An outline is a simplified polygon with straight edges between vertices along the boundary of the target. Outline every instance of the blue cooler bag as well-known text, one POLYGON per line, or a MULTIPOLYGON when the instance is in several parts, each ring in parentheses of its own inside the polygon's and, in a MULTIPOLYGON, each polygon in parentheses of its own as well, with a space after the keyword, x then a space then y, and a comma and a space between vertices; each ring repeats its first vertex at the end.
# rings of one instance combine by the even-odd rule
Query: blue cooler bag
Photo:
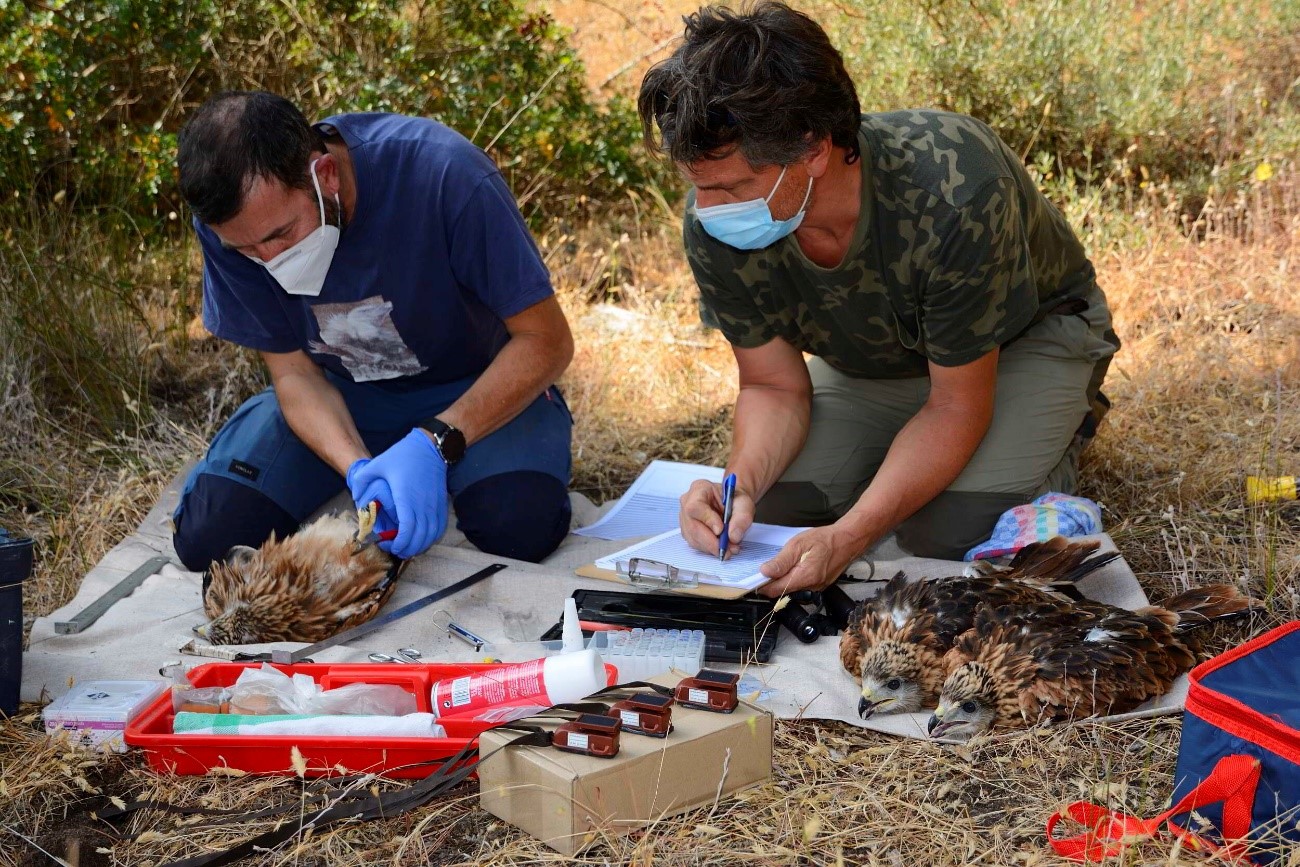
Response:
POLYGON ((1183 838, 1187 848, 1212 850, 1245 864, 1265 865, 1293 863, 1282 859, 1300 845, 1300 621, 1275 629, 1196 667, 1190 674, 1171 809, 1151 819, 1140 819, 1083 802, 1069 805, 1048 821, 1048 841, 1059 854, 1080 861, 1098 861, 1120 854, 1125 844, 1155 835, 1166 824, 1170 832, 1183 838), (1052 829, 1064 816, 1076 820, 1090 829, 1077 837, 1055 838, 1052 829))

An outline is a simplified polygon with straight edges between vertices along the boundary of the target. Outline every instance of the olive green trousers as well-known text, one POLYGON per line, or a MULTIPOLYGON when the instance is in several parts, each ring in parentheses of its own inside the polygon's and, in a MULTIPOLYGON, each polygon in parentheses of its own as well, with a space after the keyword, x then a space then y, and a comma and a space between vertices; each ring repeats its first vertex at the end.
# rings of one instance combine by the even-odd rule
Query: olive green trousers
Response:
MULTIPOLYGON (((1101 336, 1110 329, 1110 315, 1099 292, 1098 301, 1081 313, 1050 315, 1000 351, 992 424, 974 455, 950 487, 896 528, 898 544, 915 555, 958 560, 970 549, 988 538, 997 519, 1007 509, 1027 503, 1045 492, 1076 493, 1078 482, 1078 461, 1107 405, 1099 389, 1115 347, 1101 336)), ((854 504, 875 476, 897 434, 929 398, 930 378, 868 379, 849 377, 815 356, 808 363, 813 389, 810 431, 802 452, 757 506, 758 521, 793 526, 819 526, 834 522, 854 504)))

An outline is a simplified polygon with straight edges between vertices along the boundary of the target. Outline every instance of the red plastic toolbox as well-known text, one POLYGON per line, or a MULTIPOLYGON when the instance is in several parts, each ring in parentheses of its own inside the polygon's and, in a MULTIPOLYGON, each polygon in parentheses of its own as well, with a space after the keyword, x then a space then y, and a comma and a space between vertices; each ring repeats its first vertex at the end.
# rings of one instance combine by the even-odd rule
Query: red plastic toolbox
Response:
MULTIPOLYGON (((294 775, 291 750, 296 746, 306 763, 308 777, 360 772, 384 772, 391 777, 422 778, 434 771, 437 765, 419 764, 455 755, 489 726, 486 722, 442 720, 447 738, 397 738, 371 739, 321 736, 177 735, 173 731, 172 695, 168 690, 127 725, 125 743, 145 750, 150 764, 156 771, 197 776, 219 767, 270 775, 294 775)), ((415 695, 419 712, 430 712, 430 689, 437 680, 504 667, 499 664, 451 663, 415 664, 305 664, 273 666, 286 674, 306 673, 327 690, 353 683, 398 684, 415 695)), ((232 686, 244 669, 262 664, 217 662, 198 666, 188 674, 194 687, 232 686)))

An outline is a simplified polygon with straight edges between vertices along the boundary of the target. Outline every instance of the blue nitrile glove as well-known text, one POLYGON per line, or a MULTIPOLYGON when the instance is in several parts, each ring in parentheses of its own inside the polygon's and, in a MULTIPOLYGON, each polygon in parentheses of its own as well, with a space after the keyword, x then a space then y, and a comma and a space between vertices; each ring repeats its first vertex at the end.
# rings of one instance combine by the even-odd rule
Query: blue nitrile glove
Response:
POLYGON ((398 534, 391 542, 379 542, 380 548, 403 560, 420 554, 444 534, 447 522, 446 463, 427 434, 416 428, 387 450, 370 460, 360 459, 349 466, 346 482, 358 508, 364 507, 373 500, 378 500, 382 511, 391 522, 395 517, 398 534))
MULTIPOLYGON (((359 499, 354 498, 358 509, 366 508, 369 503, 376 501, 380 503, 372 530, 375 534, 390 530, 397 531, 397 522, 392 516, 396 514, 391 491, 387 483, 382 480, 375 480, 369 487, 362 491, 359 499)), ((350 490, 353 473, 370 462, 370 459, 359 459, 349 468, 348 477, 350 490)), ((376 541, 377 546, 386 551, 391 547, 391 541, 376 541)))
MULTIPOLYGON (((345 478, 346 484, 350 492, 354 492, 354 500, 355 496, 354 478, 356 473, 370 463, 371 458, 359 458, 348 467, 345 478)), ((360 508, 366 505, 358 500, 356 505, 360 508)))

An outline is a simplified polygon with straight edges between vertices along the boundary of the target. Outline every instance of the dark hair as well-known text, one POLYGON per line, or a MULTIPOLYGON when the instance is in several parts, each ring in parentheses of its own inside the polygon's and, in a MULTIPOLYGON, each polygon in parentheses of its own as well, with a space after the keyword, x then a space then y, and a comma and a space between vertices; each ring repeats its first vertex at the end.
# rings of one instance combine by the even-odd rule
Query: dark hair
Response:
POLYGON ((646 147, 684 164, 725 156, 737 148, 751 166, 786 165, 803 157, 814 144, 828 136, 834 145, 847 149, 850 164, 859 157, 857 135, 860 123, 860 105, 854 83, 824 30, 812 18, 779 2, 761 0, 735 12, 726 7, 708 6, 685 18, 685 38, 671 56, 650 69, 642 82, 638 103, 646 147))
POLYGON ((285 98, 269 92, 230 91, 218 94, 203 104, 181 130, 178 143, 179 186, 182 194, 199 220, 208 225, 223 223, 237 215, 243 206, 245 195, 254 178, 276 179, 292 188, 311 189, 308 167, 313 154, 325 152, 320 134, 311 127, 300 110, 285 98))

